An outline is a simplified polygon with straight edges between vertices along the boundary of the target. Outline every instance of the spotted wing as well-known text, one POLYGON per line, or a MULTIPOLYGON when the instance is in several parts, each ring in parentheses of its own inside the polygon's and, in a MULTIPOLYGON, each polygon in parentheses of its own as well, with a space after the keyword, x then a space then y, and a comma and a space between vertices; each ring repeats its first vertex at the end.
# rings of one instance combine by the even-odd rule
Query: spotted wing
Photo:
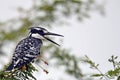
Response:
POLYGON ((16 47, 14 54, 13 53, 12 64, 8 67, 8 71, 10 69, 16 68, 19 68, 26 64, 27 64, 34 60, 34 58, 35 58, 40 54, 40 50, 42 43, 43 42, 39 39, 31 37, 27 37, 29 38, 26 38, 19 42, 17 46, 16 47))

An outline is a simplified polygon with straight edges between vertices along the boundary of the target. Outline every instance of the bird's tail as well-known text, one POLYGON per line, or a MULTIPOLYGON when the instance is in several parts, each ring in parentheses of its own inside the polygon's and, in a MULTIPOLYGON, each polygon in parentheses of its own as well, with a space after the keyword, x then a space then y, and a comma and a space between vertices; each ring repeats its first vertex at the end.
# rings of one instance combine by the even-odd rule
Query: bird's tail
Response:
POLYGON ((11 71, 14 67, 13 61, 6 70, 7 71, 11 71))

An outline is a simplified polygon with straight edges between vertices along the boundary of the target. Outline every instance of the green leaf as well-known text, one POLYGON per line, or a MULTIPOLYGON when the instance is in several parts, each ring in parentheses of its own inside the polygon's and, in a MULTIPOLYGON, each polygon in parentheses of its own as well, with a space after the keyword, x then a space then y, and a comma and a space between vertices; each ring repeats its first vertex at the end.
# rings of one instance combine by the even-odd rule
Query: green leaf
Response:
POLYGON ((107 72, 109 76, 113 77, 114 76, 118 76, 120 73, 120 68, 116 68, 115 70, 111 70, 107 72))
POLYGON ((91 75, 91 77, 99 77, 103 75, 100 74, 95 74, 91 75))

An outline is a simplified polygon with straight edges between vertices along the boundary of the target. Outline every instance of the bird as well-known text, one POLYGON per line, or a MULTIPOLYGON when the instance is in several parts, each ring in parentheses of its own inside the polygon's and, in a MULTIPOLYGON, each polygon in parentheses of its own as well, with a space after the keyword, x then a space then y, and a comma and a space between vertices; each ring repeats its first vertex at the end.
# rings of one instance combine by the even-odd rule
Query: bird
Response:
POLYGON ((15 69, 19 69, 28 64, 34 61, 40 54, 40 50, 43 44, 42 38, 44 38, 49 41, 59 46, 60 46, 60 45, 47 37, 47 36, 51 35, 55 36, 59 36, 63 37, 63 35, 58 34, 50 32, 46 29, 42 27, 31 27, 27 30, 29 30, 29 36, 28 36, 20 41, 17 45, 15 49, 13 54, 11 63, 10 64, 7 68, 6 71, 11 71, 15 69), (39 37, 35 37, 35 35, 39 35, 39 37))

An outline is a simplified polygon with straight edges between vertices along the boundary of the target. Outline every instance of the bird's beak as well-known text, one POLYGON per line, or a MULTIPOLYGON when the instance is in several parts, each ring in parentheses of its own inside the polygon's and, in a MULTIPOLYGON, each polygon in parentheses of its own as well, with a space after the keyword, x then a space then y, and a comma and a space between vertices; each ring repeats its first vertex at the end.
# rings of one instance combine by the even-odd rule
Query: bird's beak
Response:
POLYGON ((59 36, 64 37, 64 36, 59 34, 48 32, 46 33, 44 33, 44 35, 48 35, 59 36))
POLYGON ((48 32, 46 34, 45 32, 43 37, 49 41, 59 46, 61 46, 59 44, 50 39, 46 37, 45 36, 46 35, 50 35, 63 37, 65 36, 59 34, 48 32))

